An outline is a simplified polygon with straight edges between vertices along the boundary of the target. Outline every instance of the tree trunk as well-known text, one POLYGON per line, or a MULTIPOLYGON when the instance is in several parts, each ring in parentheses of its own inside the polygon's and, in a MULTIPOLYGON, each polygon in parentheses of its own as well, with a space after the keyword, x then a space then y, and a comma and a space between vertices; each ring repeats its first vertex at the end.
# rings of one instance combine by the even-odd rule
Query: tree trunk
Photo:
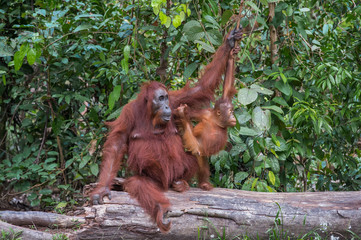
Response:
POLYGON ((274 64, 278 58, 278 49, 276 44, 277 38, 277 32, 275 27, 272 23, 273 19, 275 15, 275 10, 276 4, 275 2, 271 2, 270 4, 269 2, 269 20, 268 18, 270 25, 269 23, 270 39, 270 43, 271 59, 271 63, 274 64))
POLYGON ((69 216, 58 214, 45 212, 35 211, 22 212, 16 211, 0 211, 0 220, 15 225, 19 226, 26 225, 32 225, 53 228, 53 227, 60 228, 69 228, 85 223, 84 217, 69 216))
MULTIPOLYGON (((332 235, 341 239, 350 239, 353 233, 361 237, 361 192, 318 192, 296 193, 265 193, 216 188, 211 191, 206 191, 196 188, 191 188, 188 192, 180 193, 170 190, 165 193, 172 205, 170 210, 165 217, 165 221, 172 221, 172 226, 170 232, 166 234, 160 232, 156 226, 135 200, 129 197, 128 193, 120 191, 112 191, 112 200, 105 199, 105 204, 84 207, 86 213, 77 217, 37 212, 16 212, 6 211, 0 212, 0 218, 17 225, 28 224, 37 230, 39 226, 50 226, 54 225, 57 229, 49 229, 44 233, 25 228, 21 228, 0 221, 0 230, 4 229, 8 232, 12 229, 16 231, 23 231, 22 239, 50 239, 51 233, 67 232, 70 239, 84 240, 105 239, 207 239, 215 238, 228 239, 240 239, 246 235, 253 239, 268 239, 271 234, 279 239, 283 239, 287 236, 295 238, 310 234, 306 238, 310 238, 320 235, 324 237, 332 235), (79 229, 78 231, 58 229, 63 227, 79 229)), ((90 184, 84 191, 88 191, 96 185, 90 184)), ((121 185, 122 180, 117 179, 116 183, 121 185)))
POLYGON ((0 238, 3 239, 13 239, 40 240, 38 239, 45 240, 51 240, 53 236, 49 233, 33 230, 21 227, 16 226, 0 221, 0 238), (4 235, 6 231, 8 233, 7 237, 1 238, 4 235))
POLYGON ((133 199, 125 192, 112 192, 112 200, 106 200, 104 205, 86 207, 86 218, 93 221, 93 225, 79 231, 74 235, 75 239, 194 239, 198 238, 207 239, 225 235, 227 239, 232 239, 246 235, 252 238, 268 239, 269 235, 267 231, 272 229, 280 238, 285 235, 289 236, 300 237, 310 232, 314 231, 323 236, 330 234, 339 237, 350 237, 350 231, 361 236, 361 192, 320 192, 298 193, 264 193, 225 189, 217 189, 207 192, 195 188, 183 193, 178 193, 170 190, 165 195, 170 199, 172 206, 164 219, 172 222, 172 228, 168 234, 160 233, 156 226, 133 199))

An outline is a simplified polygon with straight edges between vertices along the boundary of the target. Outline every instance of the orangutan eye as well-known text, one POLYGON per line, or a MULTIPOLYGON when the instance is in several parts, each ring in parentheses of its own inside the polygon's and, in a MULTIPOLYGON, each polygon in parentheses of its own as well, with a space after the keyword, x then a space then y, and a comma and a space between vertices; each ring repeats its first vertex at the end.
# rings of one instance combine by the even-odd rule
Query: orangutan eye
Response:
POLYGON ((162 101, 166 98, 162 95, 162 96, 159 97, 159 100, 162 101))

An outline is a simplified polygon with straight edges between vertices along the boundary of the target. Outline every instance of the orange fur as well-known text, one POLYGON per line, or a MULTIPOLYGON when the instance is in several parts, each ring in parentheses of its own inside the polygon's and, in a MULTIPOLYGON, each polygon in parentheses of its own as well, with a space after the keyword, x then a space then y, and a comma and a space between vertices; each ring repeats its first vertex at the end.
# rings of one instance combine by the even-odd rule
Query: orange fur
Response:
MULTIPOLYGON (((104 196, 110 196, 110 189, 125 155, 128 154, 127 165, 134 176, 125 181, 125 190, 138 202, 157 224, 161 231, 168 232, 171 223, 163 224, 163 215, 168 209, 170 204, 163 192, 172 186, 178 191, 185 191, 189 187, 187 183, 198 171, 198 165, 195 157, 184 149, 181 138, 177 131, 175 124, 178 117, 173 114, 169 122, 163 125, 159 115, 152 112, 152 101, 155 91, 160 88, 166 89, 163 84, 154 81, 143 85, 137 99, 125 105, 118 119, 106 124, 111 128, 103 149, 103 158, 99 178, 99 183, 96 188, 90 195, 93 204, 101 203, 104 196)), ((169 106, 172 111, 182 104, 187 104, 195 110, 208 104, 213 97, 215 89, 219 86, 231 50, 229 44, 225 43, 217 51, 212 61, 207 68, 203 76, 194 87, 187 86, 181 90, 169 92, 169 106)))
POLYGON ((199 167, 198 178, 198 182, 200 187, 205 190, 209 190, 213 187, 209 182, 210 173, 207 158, 208 157, 217 153, 224 148, 227 142, 227 127, 235 125, 235 119, 233 115, 230 111, 233 107, 231 103, 231 100, 235 93, 234 82, 234 59, 233 54, 237 53, 239 49, 237 47, 230 56, 228 60, 223 90, 223 97, 217 101, 214 109, 207 109, 200 111, 191 111, 186 104, 178 107, 179 117, 180 115, 183 131, 183 143, 186 149, 192 152, 197 158, 199 167), (198 124, 193 128, 189 118, 197 119, 198 124))

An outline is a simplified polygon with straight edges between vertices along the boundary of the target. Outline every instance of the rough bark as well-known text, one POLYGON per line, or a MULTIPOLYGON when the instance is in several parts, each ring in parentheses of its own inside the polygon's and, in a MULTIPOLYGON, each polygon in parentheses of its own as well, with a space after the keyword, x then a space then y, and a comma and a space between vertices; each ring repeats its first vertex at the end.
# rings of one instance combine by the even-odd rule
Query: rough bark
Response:
POLYGON ((0 220, 15 225, 19 226, 26 225, 31 225, 44 227, 55 228, 69 228, 85 223, 84 217, 68 216, 59 214, 43 212, 35 211, 22 212, 14 211, 0 211, 0 220))
POLYGON ((269 3, 269 19, 270 25, 269 23, 270 37, 270 43, 271 59, 271 63, 273 64, 277 61, 278 57, 278 49, 276 44, 277 38, 277 32, 275 27, 272 23, 273 19, 275 16, 275 12, 276 2, 273 2, 269 3))
POLYGON ((19 239, 14 237, 17 233, 21 235, 19 236, 21 239, 32 240, 40 240, 38 239, 45 240, 51 240, 53 236, 52 234, 44 232, 33 230, 26 228, 16 226, 0 221, 0 233, 1 231, 0 237, 6 232, 10 234, 8 239, 19 239))
MULTIPOLYGON (((172 205, 171 209, 165 216, 166 221, 172 221, 172 228, 168 234, 161 233, 136 201, 130 198, 126 192, 118 191, 112 191, 112 200, 105 199, 105 204, 85 207, 85 214, 77 217, 70 217, 65 215, 30 212, 19 212, 15 214, 9 211, 0 212, 1 218, 14 224, 23 224, 37 227, 41 226, 74 227, 81 229, 68 235, 72 239, 200 239, 223 238, 223 232, 226 239, 241 239, 245 235, 253 239, 269 239, 269 229, 278 235, 279 239, 283 239, 283 236, 301 237, 305 234, 317 232, 320 236, 327 236, 332 235, 341 239, 351 239, 352 232, 361 237, 361 192, 318 192, 296 193, 263 193, 217 188, 207 192, 196 188, 192 188, 184 193, 178 193, 170 190, 166 194, 172 205), (69 218, 76 219, 74 224, 69 223, 69 218)), ((22 239, 51 239, 51 234, 15 226, 0 221, 0 230, 6 230, 23 231, 22 239)), ((92 184, 86 188, 86 192, 96 184, 92 184)), ((121 185, 122 179, 117 179, 116 183, 121 185)))
POLYGON ((191 189, 185 193, 178 193, 170 190, 166 194, 172 204, 172 209, 167 214, 165 219, 172 221, 172 228, 168 234, 160 233, 156 226, 133 199, 125 192, 112 192, 112 200, 106 200, 104 205, 86 207, 86 217, 92 224, 74 234, 74 239, 196 239, 198 235, 208 239, 225 233, 227 239, 236 239, 245 235, 254 238, 266 239, 270 236, 266 231, 275 227, 275 222, 278 218, 278 235, 285 234, 289 236, 300 237, 315 230, 320 235, 331 235, 347 238, 351 236, 349 230, 361 236, 361 192, 320 192, 298 193, 263 193, 224 189, 217 189, 207 192, 197 189, 191 189))

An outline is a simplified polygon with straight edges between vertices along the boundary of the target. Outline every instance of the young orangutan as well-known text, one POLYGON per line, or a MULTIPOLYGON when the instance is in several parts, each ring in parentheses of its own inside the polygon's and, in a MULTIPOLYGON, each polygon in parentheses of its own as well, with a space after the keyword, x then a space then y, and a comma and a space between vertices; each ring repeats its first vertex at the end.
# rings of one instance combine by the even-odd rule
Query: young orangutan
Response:
POLYGON ((239 50, 236 46, 231 52, 227 64, 223 88, 223 96, 216 101, 214 108, 204 109, 200 111, 193 111, 185 104, 184 104, 177 108, 181 123, 181 127, 183 130, 183 141, 185 148, 192 152, 197 158, 199 167, 198 176, 198 181, 199 187, 205 190, 211 190, 213 187, 209 181, 210 172, 207 157, 208 157, 217 153, 224 148, 227 142, 227 127, 232 127, 236 125, 236 120, 233 114, 232 98, 236 92, 234 85, 234 81, 235 57, 239 50), (192 124, 191 119, 199 122, 194 128, 192 124))

